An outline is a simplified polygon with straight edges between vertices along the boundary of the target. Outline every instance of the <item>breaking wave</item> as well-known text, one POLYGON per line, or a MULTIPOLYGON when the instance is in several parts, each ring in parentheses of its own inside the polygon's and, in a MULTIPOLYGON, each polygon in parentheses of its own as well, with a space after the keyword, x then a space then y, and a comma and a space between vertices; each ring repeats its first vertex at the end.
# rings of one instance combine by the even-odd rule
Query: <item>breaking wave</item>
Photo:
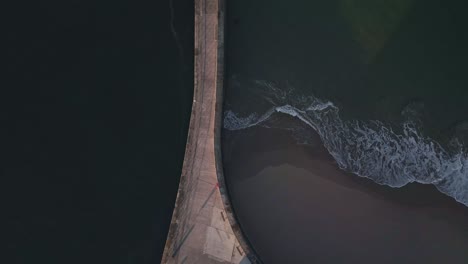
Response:
MULTIPOLYGON (((329 152, 337 162, 340 168, 360 176, 368 178, 379 184, 395 187, 401 187, 412 182, 435 185, 439 191, 448 195, 468 207, 468 157, 459 143, 455 151, 449 151, 431 138, 425 137, 418 132, 416 122, 410 119, 406 120, 402 125, 402 130, 397 133, 390 127, 379 121, 348 121, 340 118, 338 107, 330 101, 326 101, 310 96, 299 96, 290 89, 278 89, 275 84, 263 81, 256 81, 256 85, 262 89, 263 99, 269 102, 270 108, 260 114, 254 113, 243 117, 230 110, 224 112, 224 128, 230 130, 240 130, 265 123, 276 113, 283 113, 297 118, 317 132, 329 152)), ((405 109, 403 113, 410 112, 410 109, 405 109)))

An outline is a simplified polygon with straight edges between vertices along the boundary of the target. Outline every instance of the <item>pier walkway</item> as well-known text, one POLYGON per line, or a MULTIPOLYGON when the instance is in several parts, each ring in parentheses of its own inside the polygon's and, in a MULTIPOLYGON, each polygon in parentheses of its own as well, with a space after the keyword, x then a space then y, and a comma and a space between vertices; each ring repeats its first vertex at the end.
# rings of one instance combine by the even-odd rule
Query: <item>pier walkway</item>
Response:
POLYGON ((222 89, 223 65, 224 17, 223 0, 195 0, 195 79, 194 98, 183 167, 175 208, 162 260, 163 264, 187 264, 198 263, 202 264, 221 263, 251 263, 235 235, 230 224, 231 211, 226 212, 225 203, 226 199, 220 191, 218 180, 218 173, 222 167, 220 157, 214 157, 220 155, 219 144, 219 127, 215 130, 215 126, 221 126, 220 116, 222 95, 217 89, 222 89))

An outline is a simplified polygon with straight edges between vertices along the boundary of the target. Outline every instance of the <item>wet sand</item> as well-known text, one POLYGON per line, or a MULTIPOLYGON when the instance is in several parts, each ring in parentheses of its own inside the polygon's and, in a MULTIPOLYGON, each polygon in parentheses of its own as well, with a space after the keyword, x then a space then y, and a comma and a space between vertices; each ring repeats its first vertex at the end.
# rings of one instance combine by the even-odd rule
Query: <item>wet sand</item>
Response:
POLYGON ((317 134, 311 134, 312 145, 297 145, 288 131, 270 128, 253 127, 245 130, 237 131, 223 131, 223 152, 225 175, 233 207, 243 231, 261 259, 267 264, 286 263, 468 263, 468 208, 456 202, 451 198, 439 192, 431 185, 412 184, 398 189, 378 185, 369 180, 341 171, 321 143, 317 134))

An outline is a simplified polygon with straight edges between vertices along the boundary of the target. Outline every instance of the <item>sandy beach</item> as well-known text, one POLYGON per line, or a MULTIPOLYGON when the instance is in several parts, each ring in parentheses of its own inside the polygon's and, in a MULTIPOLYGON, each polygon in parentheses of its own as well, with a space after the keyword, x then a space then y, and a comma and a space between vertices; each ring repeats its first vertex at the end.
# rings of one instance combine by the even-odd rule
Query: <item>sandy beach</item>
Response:
POLYGON ((412 184, 398 189, 378 185, 369 180, 341 171, 321 143, 318 135, 311 134, 312 144, 299 146, 287 130, 257 127, 237 131, 223 131, 223 154, 227 183, 235 213, 245 234, 261 259, 267 264, 284 263, 465 263, 468 258, 468 208, 439 192, 431 185, 412 184))

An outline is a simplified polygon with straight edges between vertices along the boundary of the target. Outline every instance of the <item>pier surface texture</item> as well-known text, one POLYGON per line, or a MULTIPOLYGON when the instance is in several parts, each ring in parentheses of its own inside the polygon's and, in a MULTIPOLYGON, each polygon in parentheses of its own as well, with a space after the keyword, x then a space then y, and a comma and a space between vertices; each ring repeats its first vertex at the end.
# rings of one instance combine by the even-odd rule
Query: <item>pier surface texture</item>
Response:
POLYGON ((161 263, 168 264, 188 264, 197 263, 201 264, 222 263, 259 263, 250 252, 232 212, 224 183, 220 143, 222 112, 222 100, 224 57, 224 0, 195 0, 195 56, 194 60, 195 76, 194 98, 183 167, 174 211, 161 263))

